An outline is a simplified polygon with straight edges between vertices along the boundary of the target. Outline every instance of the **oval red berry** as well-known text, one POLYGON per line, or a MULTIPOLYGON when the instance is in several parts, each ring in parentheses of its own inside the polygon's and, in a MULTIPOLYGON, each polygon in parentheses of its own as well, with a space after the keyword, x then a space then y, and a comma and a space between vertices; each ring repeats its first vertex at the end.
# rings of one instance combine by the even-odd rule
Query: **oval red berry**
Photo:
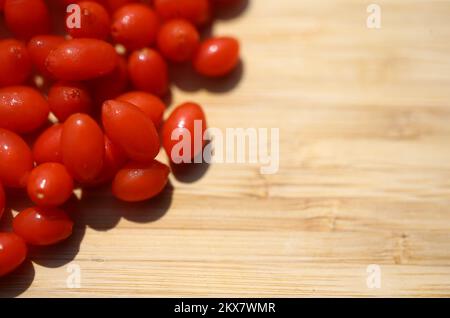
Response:
POLYGON ((33 157, 37 164, 40 164, 48 162, 53 162, 62 163, 61 137, 63 126, 62 124, 55 124, 46 129, 36 140, 33 146, 33 157))
POLYGON ((49 110, 49 106, 47 101, 39 91, 27 86, 11 86, 0 89, 0 127, 8 129, 18 133, 29 133, 44 125, 48 120, 49 110))
POLYGON ((20 136, 8 130, 2 129, 0 127, 0 180, 5 187, 22 188, 26 186, 28 176, 33 167, 33 160, 30 148, 20 136))
POLYGON ((65 167, 65 166, 59 163, 45 163, 38 166, 32 170, 29 176, 27 186, 28 195, 33 202, 39 206, 48 207, 54 207, 59 206, 66 202, 71 196, 73 191, 74 185, 73 179, 65 167))
POLYGON ((26 243, 33 245, 42 246, 55 244, 66 239, 72 234, 73 222, 65 211, 55 208, 32 207, 24 210, 17 215, 13 220, 13 228, 15 233, 24 239, 26 243))
POLYGON ((60 44, 56 49, 52 50, 46 60, 46 65, 49 72, 56 78, 61 80, 78 81, 92 79, 109 73, 115 68, 118 62, 118 56, 113 46, 106 42, 95 39, 72 39, 60 44))
POLYGON ((239 43, 236 39, 228 37, 218 37, 216 38, 210 38, 202 43, 199 48, 194 59, 194 66, 196 71, 200 74, 209 77, 220 77, 228 74, 239 64, 239 43))
POLYGON ((27 247, 23 239, 17 235, 13 233, 0 233, 0 277, 4 276, 9 273, 13 271, 22 264, 26 257, 27 253, 27 247))
POLYGON ((61 138, 61 146, 63 162, 64 164, 75 179, 80 182, 90 182, 96 179, 99 175, 103 166, 104 150, 104 136, 102 131, 96 122, 90 116, 83 114, 74 114, 67 119, 63 126, 61 138))
POLYGON ((154 124, 150 118, 143 112, 135 106, 129 103, 120 101, 109 100, 103 104, 102 113, 102 120, 105 131, 108 137, 123 150, 130 159, 140 162, 150 162, 155 158, 159 151, 160 147, 160 143, 158 134, 154 124))
POLYGON ((114 179, 112 189, 113 193, 118 199, 129 202, 137 202, 147 200, 159 194, 167 184, 170 171, 169 167, 155 160, 147 164, 139 163, 130 163, 118 171, 114 179))

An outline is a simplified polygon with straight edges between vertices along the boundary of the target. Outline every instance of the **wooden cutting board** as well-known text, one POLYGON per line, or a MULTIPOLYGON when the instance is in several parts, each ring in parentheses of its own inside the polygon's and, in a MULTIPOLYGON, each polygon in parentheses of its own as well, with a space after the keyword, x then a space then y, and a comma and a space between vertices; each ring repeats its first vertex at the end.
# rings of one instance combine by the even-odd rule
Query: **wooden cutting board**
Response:
MULTIPOLYGON (((220 128, 280 128, 280 169, 276 175, 261 175, 257 164, 225 164, 203 165, 172 178, 170 187, 156 200, 138 205, 119 204, 106 190, 84 192, 74 237, 59 246, 30 252, 33 263, 27 263, 13 275, 0 281, 0 296, 133 296, 450 296, 450 22, 450 1, 386 0, 376 1, 381 9, 381 29, 370 29, 366 25, 368 0, 249 0, 246 8, 219 21, 210 32, 219 35, 237 35, 242 43, 242 66, 228 79, 210 82, 193 77, 187 68, 177 69, 171 106, 192 99, 204 105, 210 126, 220 128)), ((11 204, 16 210, 25 204, 19 195, 11 204)))

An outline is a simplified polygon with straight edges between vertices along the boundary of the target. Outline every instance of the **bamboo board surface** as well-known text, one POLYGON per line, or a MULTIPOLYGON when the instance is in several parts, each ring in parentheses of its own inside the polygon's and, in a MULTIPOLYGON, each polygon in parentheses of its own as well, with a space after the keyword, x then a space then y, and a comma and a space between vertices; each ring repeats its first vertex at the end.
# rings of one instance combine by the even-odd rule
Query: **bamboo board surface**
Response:
POLYGON ((228 79, 209 83, 190 77, 185 69, 176 75, 172 105, 192 99, 204 105, 210 126, 221 128, 248 127, 280 128, 280 171, 273 175, 260 175, 258 165, 230 164, 201 165, 191 173, 171 178, 171 185, 158 199, 141 205, 127 206, 113 201, 107 190, 86 192, 73 238, 59 246, 32 252, 32 260, 13 275, 0 281, 0 295, 29 297, 138 296, 450 296, 450 22, 450 1, 377 1, 382 11, 382 28, 377 30, 366 28, 368 2, 359 0, 251 0, 243 12, 232 19, 223 19, 211 30, 215 34, 237 34, 243 45, 243 66, 228 79), (380 288, 369 288, 367 268, 372 263, 380 268, 380 288), (67 288, 67 281, 74 267, 81 270, 80 288, 67 288))

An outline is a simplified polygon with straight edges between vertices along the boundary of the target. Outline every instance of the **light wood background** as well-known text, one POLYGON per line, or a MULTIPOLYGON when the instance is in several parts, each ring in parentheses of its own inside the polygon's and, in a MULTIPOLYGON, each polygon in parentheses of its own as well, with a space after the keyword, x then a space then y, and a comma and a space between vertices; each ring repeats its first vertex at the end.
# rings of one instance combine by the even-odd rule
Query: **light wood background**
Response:
POLYGON ((93 296, 446 296, 450 293, 450 1, 404 0, 376 1, 382 8, 382 29, 376 30, 366 28, 368 0, 251 0, 243 12, 232 19, 223 19, 214 26, 212 33, 238 35, 243 45, 243 66, 229 79, 210 83, 191 77, 185 69, 178 70, 172 103, 176 104, 189 99, 204 105, 211 126, 224 129, 228 127, 280 127, 281 159, 279 174, 262 176, 257 165, 205 165, 172 178, 172 185, 157 200, 134 206, 120 204, 113 200, 106 190, 85 192, 74 237, 59 246, 31 252, 32 261, 0 283, 0 296, 57 296, 68 297, 93 296), (369 264, 379 264, 381 271, 381 289, 369 289, 366 283, 369 264), (81 289, 68 289, 66 281, 75 265, 81 269, 81 289))

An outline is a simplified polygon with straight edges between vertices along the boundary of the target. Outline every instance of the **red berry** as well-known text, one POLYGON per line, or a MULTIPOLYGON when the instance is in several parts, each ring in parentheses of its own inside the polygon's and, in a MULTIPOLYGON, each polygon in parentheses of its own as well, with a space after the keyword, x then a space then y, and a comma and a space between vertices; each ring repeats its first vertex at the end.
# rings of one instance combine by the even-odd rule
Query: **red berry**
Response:
POLYGON ((163 24, 158 35, 158 47, 163 56, 174 62, 184 62, 191 59, 200 43, 200 37, 198 32, 194 26, 186 20, 176 19, 175 20, 171 20, 163 24))
POLYGON ((22 264, 26 257, 27 253, 27 247, 23 239, 17 235, 13 233, 0 233, 0 277, 4 276, 9 273, 13 271, 22 264))
POLYGON ((73 180, 65 166, 59 163, 45 163, 38 166, 31 171, 28 180, 27 189, 30 199, 39 206, 50 207, 55 207, 63 204, 71 197, 74 186, 73 180))
POLYGON ((135 202, 147 200, 155 196, 161 192, 167 184, 170 171, 169 167, 155 160, 146 164, 133 162, 128 164, 117 173, 114 179, 112 189, 114 195, 121 200, 129 202, 135 202))
POLYGON ((89 113, 92 106, 92 101, 88 89, 84 84, 76 82, 58 82, 52 86, 48 94, 48 101, 50 109, 60 122, 64 122, 70 115, 77 113, 89 113))
POLYGON ((74 114, 68 118, 64 124, 61 139, 61 146, 63 161, 64 164, 75 179, 80 182, 90 182, 96 179, 99 175, 103 166, 104 150, 104 136, 102 131, 95 121, 87 115, 83 114, 74 114))
POLYGON ((154 5, 157 12, 162 18, 166 20, 178 18, 186 19, 198 26, 202 26, 209 22, 211 16, 209 0, 154 0, 154 5))
POLYGON ((27 244, 42 246, 55 244, 66 239, 72 234, 73 222, 67 214, 67 213, 62 210, 55 208, 32 207, 24 210, 17 215, 13 220, 13 228, 14 232, 25 240, 27 244))
POLYGON ((0 41, 0 87, 6 86, 23 84, 29 77, 32 71, 32 63, 26 47, 23 43, 14 39, 5 39, 0 41))
POLYGON ((228 74, 239 64, 239 42, 233 38, 227 37, 218 37, 216 38, 211 38, 203 42, 198 50, 194 60, 194 66, 196 71, 200 74, 209 77, 220 77, 228 74))
POLYGON ((63 126, 62 124, 55 124, 46 129, 38 138, 35 142, 33 146, 33 157, 37 164, 40 164, 48 162, 53 162, 62 163, 61 137, 63 126))
POLYGON ((112 71, 116 66, 118 62, 118 57, 114 48, 111 44, 97 39, 72 39, 60 44, 56 49, 52 50, 46 60, 46 66, 50 73, 56 78, 61 80, 78 81, 90 79, 102 76, 112 71))
POLYGON ((53 50, 65 41, 64 37, 60 36, 52 35, 39 35, 32 38, 28 43, 27 47, 32 61, 37 70, 43 75, 47 77, 51 77, 51 75, 47 69, 46 64, 46 60, 51 51, 53 50))
POLYGON ((205 142, 203 135, 207 127, 205 115, 202 109, 198 104, 192 103, 186 103, 177 107, 171 114, 163 126, 162 136, 163 140, 163 145, 172 162, 179 163, 186 162, 195 158, 202 152, 205 142), (198 122, 199 131, 195 131, 195 122, 198 122), (184 149, 185 149, 190 153, 185 153, 184 149), (173 133, 176 138, 172 139, 173 133))
POLYGON ((138 108, 130 103, 119 101, 109 100, 104 103, 102 109, 102 120, 105 131, 110 140, 121 148, 130 159, 140 162, 150 162, 155 158, 159 151, 160 147, 159 137, 154 124, 148 116, 138 108))
POLYGON ((123 45, 130 51, 146 47, 152 45, 155 41, 159 25, 159 20, 155 12, 148 6, 143 4, 134 3, 123 6, 114 13, 111 29, 111 33, 115 42, 123 45))
MULTIPOLYGON (((68 33, 74 38, 94 38, 98 39, 103 40, 107 38, 110 32, 110 19, 108 11, 100 4, 96 2, 90 1, 79 1, 78 4, 81 10, 80 27, 68 28, 68 33)), ((69 12, 68 16, 72 14, 69 12)))
POLYGON ((6 0, 4 7, 5 21, 8 28, 15 36, 26 40, 36 35, 49 33, 50 27, 50 16, 44 0, 6 0))
POLYGON ((0 127, 8 129, 18 133, 26 133, 31 132, 44 125, 48 121, 49 107, 47 102, 40 92, 30 87, 24 86, 11 86, 0 89, 0 127))
POLYGON ((11 131, 0 128, 0 180, 5 187, 21 188, 26 186, 28 176, 33 167, 33 160, 30 148, 21 137, 11 131))
POLYGON ((168 90, 168 71, 167 64, 158 52, 152 49, 146 48, 139 51, 133 52, 129 58, 128 67, 130 78, 133 84, 136 89, 144 91, 161 96, 165 94, 168 90))
POLYGON ((130 103, 136 106, 142 111, 152 120, 156 127, 159 127, 162 121, 165 109, 165 105, 160 98, 154 95, 144 92, 136 91, 132 91, 127 93, 123 94, 116 98, 116 100, 130 103))

